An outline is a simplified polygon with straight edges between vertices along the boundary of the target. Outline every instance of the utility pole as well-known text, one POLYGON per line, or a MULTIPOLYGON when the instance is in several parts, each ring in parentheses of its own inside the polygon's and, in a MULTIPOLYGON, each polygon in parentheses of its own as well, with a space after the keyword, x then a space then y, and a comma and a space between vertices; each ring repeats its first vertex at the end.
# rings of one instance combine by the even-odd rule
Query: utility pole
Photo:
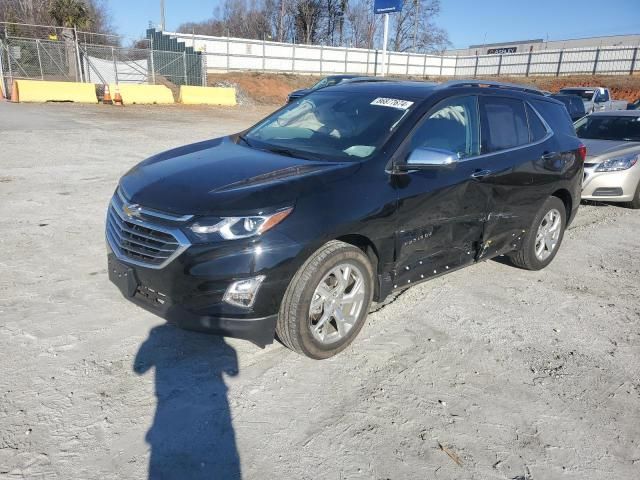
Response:
POLYGON ((165 31, 165 2, 164 0, 160 0, 160 27, 161 31, 165 31))
POLYGON ((415 4, 414 23, 413 47, 413 51, 416 52, 417 42, 418 29, 419 23, 419 16, 420 0, 414 0, 415 4))
POLYGON ((382 64, 382 77, 386 76, 387 68, 387 47, 388 37, 389 17, 389 13, 384 13, 383 41, 382 64))
POLYGON ((285 0, 281 0, 280 3, 280 14, 279 18, 278 35, 278 42, 283 42, 284 38, 284 27, 285 5, 285 0))

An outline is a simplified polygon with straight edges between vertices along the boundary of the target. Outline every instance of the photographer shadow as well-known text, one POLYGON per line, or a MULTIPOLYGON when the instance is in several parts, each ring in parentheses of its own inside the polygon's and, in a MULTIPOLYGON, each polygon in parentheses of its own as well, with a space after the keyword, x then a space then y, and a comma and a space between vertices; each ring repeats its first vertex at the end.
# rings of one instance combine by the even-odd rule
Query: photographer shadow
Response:
POLYGON ((223 375, 234 376, 238 374, 238 362, 235 350, 220 337, 187 332, 166 324, 151 329, 148 337, 138 350, 133 367, 134 372, 141 375, 155 367, 155 389, 157 405, 153 423, 146 435, 146 440, 151 446, 148 479, 241 479, 240 464, 223 375))

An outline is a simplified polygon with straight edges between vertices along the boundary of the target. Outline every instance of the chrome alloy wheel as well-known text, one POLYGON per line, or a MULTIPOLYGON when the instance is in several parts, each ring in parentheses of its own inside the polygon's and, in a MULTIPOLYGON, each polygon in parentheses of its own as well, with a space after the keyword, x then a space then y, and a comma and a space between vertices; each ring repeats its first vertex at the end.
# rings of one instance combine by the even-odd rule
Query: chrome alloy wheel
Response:
POLYGON ((349 263, 344 263, 336 266, 325 275, 316 288, 312 297, 309 313, 309 327, 313 337, 322 344, 327 345, 335 343, 347 336, 349 332, 357 321, 361 313, 365 299, 365 285, 363 273, 357 266, 349 263))
POLYGON ((538 260, 545 261, 554 251, 558 243, 560 237, 562 222, 562 218, 560 212, 556 209, 551 209, 543 218, 538 228, 535 243, 535 254, 538 260))

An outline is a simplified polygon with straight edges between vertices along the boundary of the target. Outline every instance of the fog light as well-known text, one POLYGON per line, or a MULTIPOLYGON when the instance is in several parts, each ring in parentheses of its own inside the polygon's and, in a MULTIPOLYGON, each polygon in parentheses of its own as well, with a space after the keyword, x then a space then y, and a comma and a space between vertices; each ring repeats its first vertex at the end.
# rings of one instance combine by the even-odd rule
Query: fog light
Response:
POLYGON ((222 300, 232 305, 245 308, 250 308, 253 304, 260 286, 265 277, 264 275, 255 277, 234 282, 228 287, 222 300))

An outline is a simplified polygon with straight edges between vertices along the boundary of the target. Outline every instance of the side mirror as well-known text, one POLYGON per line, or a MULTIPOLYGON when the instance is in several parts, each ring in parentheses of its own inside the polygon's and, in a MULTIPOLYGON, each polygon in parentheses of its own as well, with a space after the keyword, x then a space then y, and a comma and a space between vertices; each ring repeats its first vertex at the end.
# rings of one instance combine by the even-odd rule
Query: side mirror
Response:
POLYGON ((411 152, 406 162, 406 169, 415 169, 434 167, 453 167, 458 162, 459 158, 458 154, 447 150, 432 148, 417 148, 411 152))

